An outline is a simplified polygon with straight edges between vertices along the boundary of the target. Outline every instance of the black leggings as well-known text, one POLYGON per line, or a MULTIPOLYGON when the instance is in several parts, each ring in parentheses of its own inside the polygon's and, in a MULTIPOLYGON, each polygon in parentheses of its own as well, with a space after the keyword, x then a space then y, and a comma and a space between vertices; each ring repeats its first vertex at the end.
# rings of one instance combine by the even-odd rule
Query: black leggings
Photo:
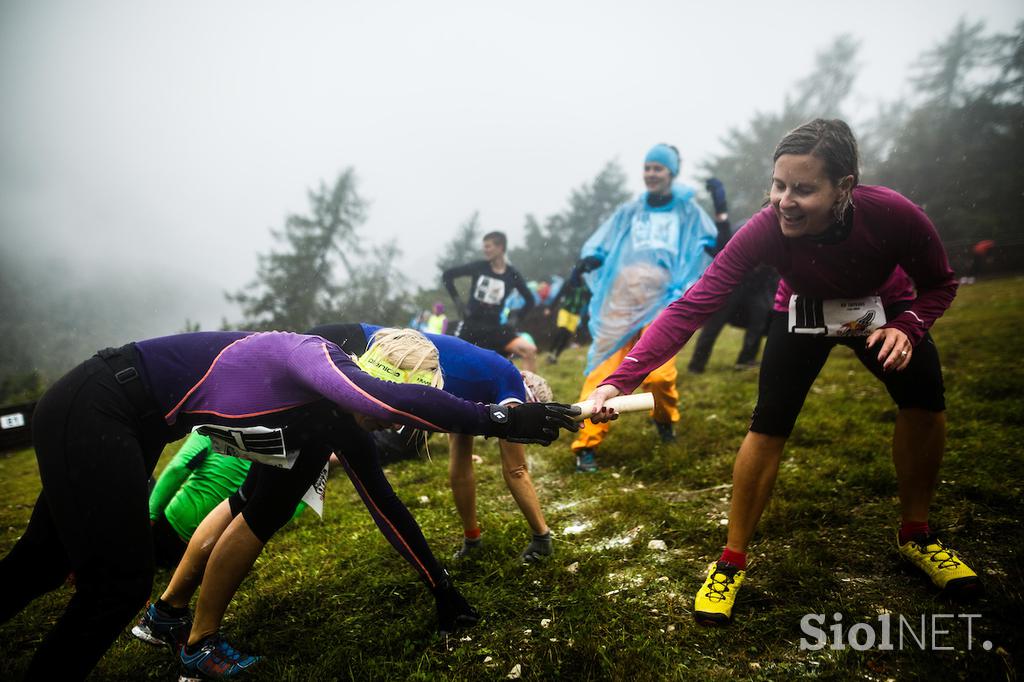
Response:
POLYGON ((328 460, 332 450, 331 446, 325 443, 311 444, 303 446, 291 469, 284 469, 253 462, 242 485, 229 499, 230 510, 233 517, 241 513, 250 530, 264 544, 294 516, 296 508, 306 492, 314 483, 328 460))
MULTIPOLYGON (((433 589, 443 580, 443 569, 432 553, 415 519, 395 493, 381 468, 374 439, 347 414, 333 414, 328 427, 321 421, 321 438, 329 438, 350 479, 378 527, 390 543, 417 572, 428 588, 433 589)), ((232 515, 242 514, 253 533, 264 543, 294 515, 295 508, 307 490, 316 480, 333 449, 323 441, 310 441, 303 448, 292 469, 286 470, 255 463, 251 466, 245 482, 229 500, 232 515)))
MULTIPOLYGON (((758 402, 753 414, 750 430, 760 434, 789 437, 809 390, 835 345, 844 345, 851 348, 865 367, 881 380, 899 408, 918 408, 936 412, 945 411, 944 392, 940 360, 935 344, 928 334, 915 346, 908 366, 900 372, 883 372, 877 358, 879 343, 870 349, 865 348, 866 337, 844 338, 793 334, 788 331, 788 313, 775 311, 772 316, 760 370, 758 402)), ((891 319, 904 308, 886 309, 887 318, 891 319)))
POLYGON ((339 410, 331 402, 321 400, 288 412, 285 437, 289 450, 298 450, 299 454, 289 470, 253 462, 242 485, 229 499, 232 517, 241 513, 251 530, 264 544, 293 517, 296 507, 310 486, 314 484, 337 443, 344 442, 357 427, 352 416, 339 410))
POLYGON ((563 327, 557 327, 552 336, 552 343, 551 352, 555 358, 559 357, 562 352, 567 348, 574 334, 570 330, 563 327))
POLYGON ((337 452, 347 474, 380 530, 389 542, 417 572, 429 589, 433 590, 444 578, 444 571, 430 549, 420 527, 408 509, 393 490, 380 465, 374 439, 362 429, 348 443, 337 452))
POLYGON ((6 622, 37 597, 62 585, 72 571, 75 576, 75 592, 61 617, 42 641, 30 664, 26 679, 83 679, 150 596, 154 571, 154 559, 148 512, 147 481, 163 448, 175 435, 157 418, 139 419, 140 407, 132 404, 105 363, 95 357, 78 366, 53 385, 38 402, 33 418, 33 438, 43 487, 24 534, 0 564, 0 622, 6 622))
POLYGON ((693 354, 687 369, 692 372, 699 373, 704 371, 712 352, 715 343, 721 331, 737 314, 741 315, 745 323, 745 331, 743 343, 736 361, 738 365, 750 364, 755 362, 773 303, 773 291, 766 290, 761 277, 747 277, 730 296, 725 305, 710 317, 703 325, 695 344, 693 354))

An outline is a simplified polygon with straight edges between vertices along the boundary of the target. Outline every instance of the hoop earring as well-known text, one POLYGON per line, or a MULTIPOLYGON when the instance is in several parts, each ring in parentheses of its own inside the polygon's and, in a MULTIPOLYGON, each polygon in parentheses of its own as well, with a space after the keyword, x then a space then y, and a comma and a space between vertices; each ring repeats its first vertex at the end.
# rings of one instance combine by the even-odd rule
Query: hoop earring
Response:
POLYGON ((852 198, 849 194, 841 200, 836 202, 833 206, 833 214, 834 218, 837 223, 842 223, 847 210, 852 206, 852 198))

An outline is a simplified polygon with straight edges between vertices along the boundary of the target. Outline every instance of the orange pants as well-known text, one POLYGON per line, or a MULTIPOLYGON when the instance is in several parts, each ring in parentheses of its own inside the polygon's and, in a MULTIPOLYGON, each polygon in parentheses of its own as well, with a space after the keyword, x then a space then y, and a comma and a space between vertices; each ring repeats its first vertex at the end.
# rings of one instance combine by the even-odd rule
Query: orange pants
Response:
MULTIPOLYGON (((645 379, 641 390, 653 393, 655 404, 650 416, 658 423, 673 423, 681 420, 678 407, 679 394, 676 386, 677 372, 674 357, 663 365, 652 371, 645 379)), ((604 361, 587 376, 581 391, 580 400, 586 399, 593 390, 616 369, 638 340, 638 336, 604 361)), ((585 421, 571 447, 574 452, 584 448, 595 448, 602 442, 610 427, 610 421, 594 425, 589 419, 585 421)))

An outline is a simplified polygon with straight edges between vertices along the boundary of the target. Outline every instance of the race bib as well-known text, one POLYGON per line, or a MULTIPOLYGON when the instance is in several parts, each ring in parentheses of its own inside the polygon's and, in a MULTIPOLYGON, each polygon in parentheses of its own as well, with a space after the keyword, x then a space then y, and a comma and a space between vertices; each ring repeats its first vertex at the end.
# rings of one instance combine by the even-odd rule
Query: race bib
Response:
POLYGON ((204 424, 197 426, 192 430, 211 439, 211 449, 216 453, 257 462, 278 468, 291 469, 300 452, 296 450, 288 451, 285 445, 283 429, 277 429, 258 426, 252 427, 230 428, 217 425, 204 424))
POLYGON ((323 508, 326 491, 326 486, 329 474, 329 463, 326 463, 320 473, 315 483, 307 490, 302 499, 320 518, 323 518, 323 508))
POLYGON ((506 288, 504 280, 484 276, 480 276, 473 293, 473 297, 485 304, 492 305, 500 305, 504 300, 506 288))
POLYGON ((5 429, 10 429, 22 427, 25 425, 24 415, 18 412, 0 416, 0 428, 5 429))
POLYGON ((637 251, 652 250, 663 250, 676 253, 679 235, 679 217, 674 211, 664 212, 657 212, 641 211, 633 220, 631 227, 631 235, 633 248, 637 251))
POLYGON ((834 337, 853 337, 866 336, 886 323, 885 313, 880 297, 874 296, 857 299, 836 299, 822 300, 799 295, 792 295, 789 304, 789 332, 799 334, 823 335, 834 337))

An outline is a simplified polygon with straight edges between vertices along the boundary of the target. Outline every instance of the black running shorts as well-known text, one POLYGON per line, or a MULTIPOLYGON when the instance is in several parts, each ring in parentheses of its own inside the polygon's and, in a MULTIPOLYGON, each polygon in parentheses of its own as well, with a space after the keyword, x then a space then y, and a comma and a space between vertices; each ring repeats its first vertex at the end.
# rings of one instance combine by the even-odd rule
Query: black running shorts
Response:
MULTIPOLYGON (((936 412, 945 411, 944 388, 939 353, 929 333, 914 349, 908 366, 903 371, 883 373, 877 358, 878 345, 870 349, 865 348, 866 337, 842 338, 789 333, 787 313, 773 311, 760 371, 758 401, 753 413, 750 430, 757 433, 789 437, 810 389, 833 347, 841 345, 851 348, 865 367, 881 380, 899 408, 918 408, 936 412)), ((885 310, 888 320, 903 310, 899 308, 885 310)))
POLYGON ((458 337, 479 347, 491 350, 503 355, 507 354, 506 347, 520 335, 509 325, 482 324, 464 321, 457 332, 458 337))

